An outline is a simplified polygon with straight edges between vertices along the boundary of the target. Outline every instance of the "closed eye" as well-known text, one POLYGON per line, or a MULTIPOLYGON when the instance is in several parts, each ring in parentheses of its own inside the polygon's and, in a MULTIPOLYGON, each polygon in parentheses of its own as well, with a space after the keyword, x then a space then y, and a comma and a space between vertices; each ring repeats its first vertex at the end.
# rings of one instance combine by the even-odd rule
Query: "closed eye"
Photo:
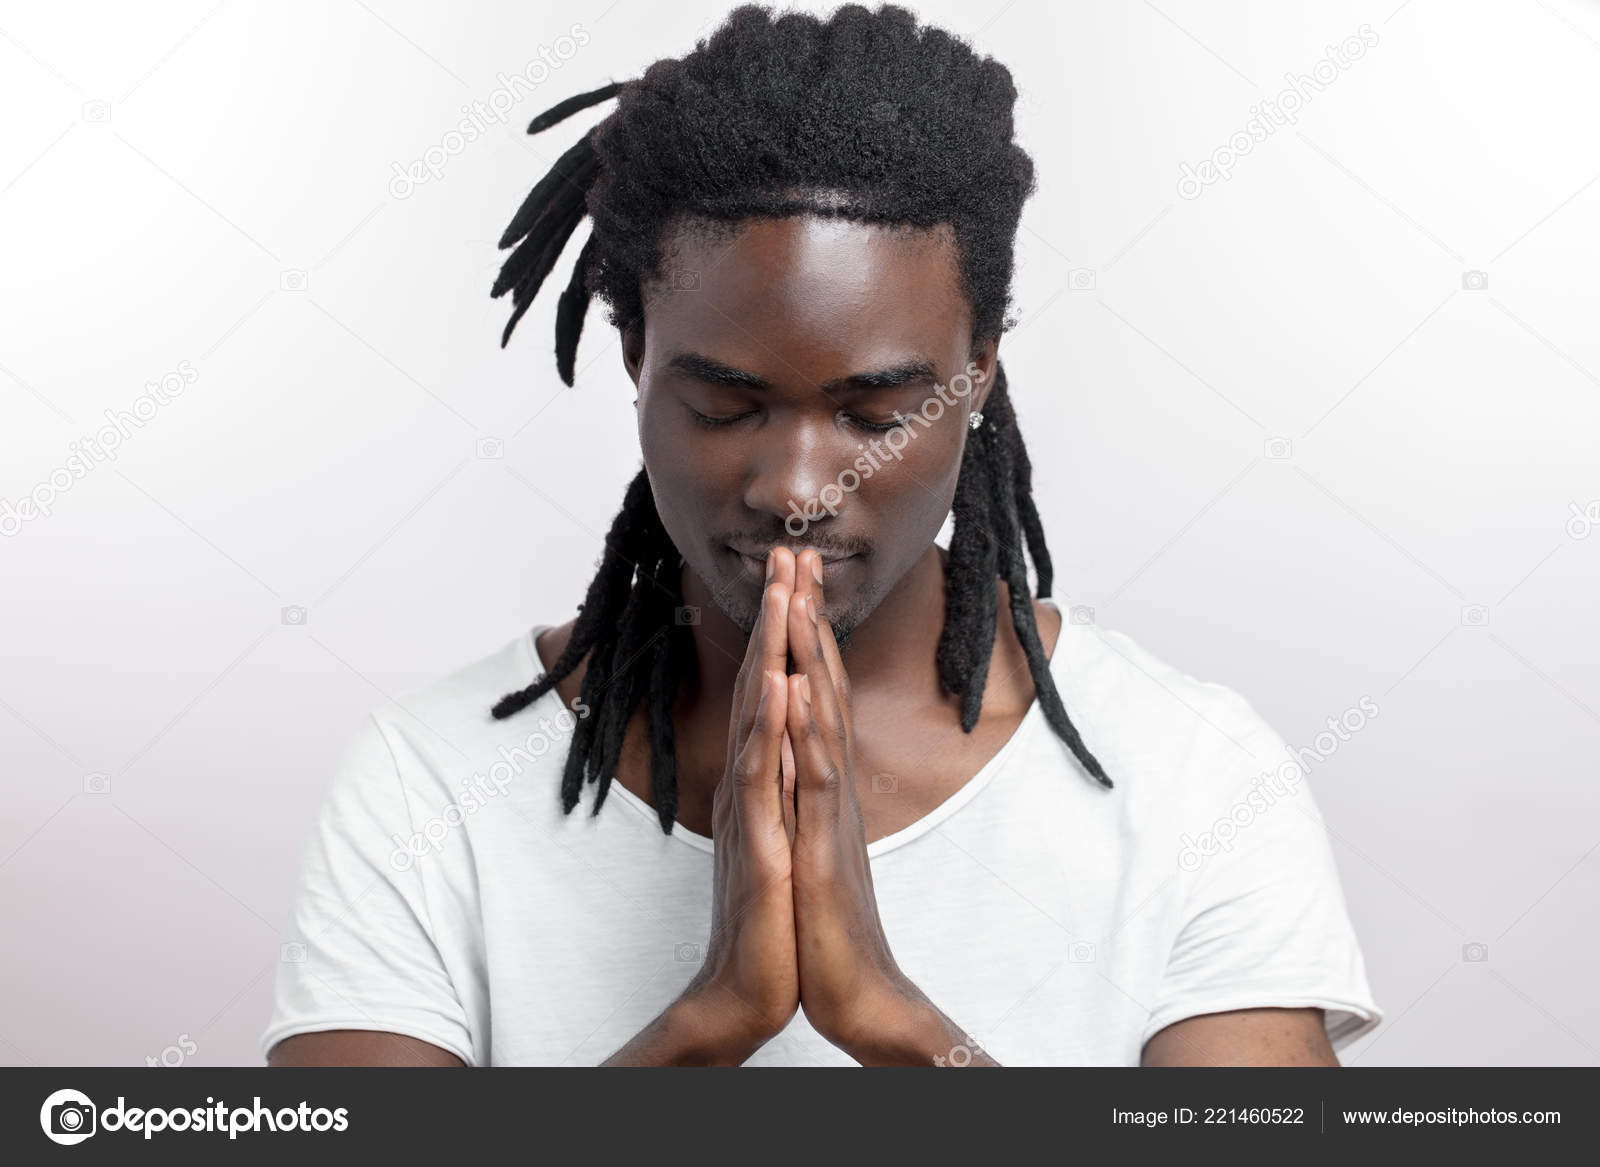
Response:
POLYGON ((901 423, 897 421, 883 422, 874 422, 849 414, 845 415, 851 423, 866 431, 881 433, 889 431, 899 427, 901 423))
MULTIPOLYGON (((706 429, 715 429, 728 426, 755 415, 753 411, 725 417, 714 417, 703 414, 691 407, 687 407, 693 424, 706 429)), ((901 423, 897 421, 883 422, 875 422, 841 411, 842 415, 852 424, 865 431, 881 433, 897 428, 901 423)))
POLYGON ((712 417, 703 414, 691 407, 687 407, 694 424, 706 428, 718 428, 732 424, 746 417, 752 416, 752 412, 740 414, 729 417, 712 417))

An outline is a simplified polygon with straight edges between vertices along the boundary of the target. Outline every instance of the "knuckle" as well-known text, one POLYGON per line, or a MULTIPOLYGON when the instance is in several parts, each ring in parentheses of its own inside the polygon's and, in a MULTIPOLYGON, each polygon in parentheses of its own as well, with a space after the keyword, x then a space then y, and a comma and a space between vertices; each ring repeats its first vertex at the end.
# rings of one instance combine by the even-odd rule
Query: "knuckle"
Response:
POLYGON ((731 769, 731 776, 734 786, 739 788, 752 786, 761 779, 762 773, 758 762, 754 756, 748 751, 736 759, 731 769))

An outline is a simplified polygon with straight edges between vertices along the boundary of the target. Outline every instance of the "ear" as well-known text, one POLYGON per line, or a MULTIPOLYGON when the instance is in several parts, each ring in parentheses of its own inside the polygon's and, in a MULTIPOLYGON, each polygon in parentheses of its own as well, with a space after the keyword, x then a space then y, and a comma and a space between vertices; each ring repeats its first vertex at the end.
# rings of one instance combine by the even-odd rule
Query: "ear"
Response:
POLYGON ((987 399, 993 388, 998 367, 998 337, 985 342, 977 354, 970 358, 969 364, 976 367, 977 371, 972 378, 974 387, 971 397, 971 408, 973 412, 981 412, 987 399))
POLYGON ((623 362, 627 373, 637 389, 644 356, 645 343, 643 321, 634 321, 622 328, 620 333, 623 362))

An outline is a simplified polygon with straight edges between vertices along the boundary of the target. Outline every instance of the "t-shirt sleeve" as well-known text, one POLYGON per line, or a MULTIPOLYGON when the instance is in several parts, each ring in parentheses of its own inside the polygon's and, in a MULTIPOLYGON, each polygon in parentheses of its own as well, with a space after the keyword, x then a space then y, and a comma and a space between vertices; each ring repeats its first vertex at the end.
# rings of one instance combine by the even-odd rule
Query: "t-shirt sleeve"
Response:
POLYGON ((301 859, 291 917, 290 940, 283 945, 277 971, 273 1013, 259 1044, 264 1059, 274 1044, 292 1034, 339 1029, 388 1030, 444 1047, 470 1065, 476 1064, 469 1022, 434 938, 421 870, 403 845, 414 831, 393 751, 378 720, 372 716, 347 744, 337 764, 301 859))
POLYGON ((1330 1043, 1336 1051, 1377 1026, 1383 1017, 1369 987, 1363 957, 1348 911, 1325 825, 1311 789, 1313 752, 1292 753, 1284 740, 1238 694, 1223 689, 1231 742, 1216 751, 1202 770, 1203 796, 1185 802, 1177 862, 1185 887, 1178 929, 1155 1005, 1141 1037, 1141 1045, 1165 1026, 1194 1015, 1261 1007, 1322 1007, 1330 1043))

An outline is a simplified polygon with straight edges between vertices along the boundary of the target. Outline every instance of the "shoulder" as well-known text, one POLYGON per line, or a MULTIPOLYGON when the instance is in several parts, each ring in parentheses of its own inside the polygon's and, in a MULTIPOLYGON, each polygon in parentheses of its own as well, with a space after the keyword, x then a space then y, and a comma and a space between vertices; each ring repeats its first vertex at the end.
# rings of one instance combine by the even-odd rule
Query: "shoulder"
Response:
POLYGON ((476 730, 493 721, 489 709, 504 696, 530 685, 544 670, 534 649, 535 633, 543 629, 542 625, 520 634, 488 653, 467 662, 425 684, 404 691, 381 711, 387 715, 427 721, 428 725, 443 732, 452 730, 465 733, 476 730))
POLYGON ((1065 611, 1051 669, 1069 715, 1114 782, 1132 796, 1165 797, 1179 784, 1205 799, 1283 759, 1282 739, 1247 697, 1227 684, 1201 678, 1156 653, 1130 635, 1096 623, 1088 609, 1073 608, 1065 611))
POLYGON ((403 691, 370 710, 368 718, 353 735, 346 756, 360 776, 383 770, 400 777, 403 787, 417 795, 431 786, 453 792, 459 773, 482 766, 502 748, 518 745, 542 719, 546 724, 564 711, 559 694, 550 692, 513 717, 498 721, 490 711, 503 697, 531 685, 544 671, 534 647, 536 633, 547 627, 541 625, 426 683, 403 691))

